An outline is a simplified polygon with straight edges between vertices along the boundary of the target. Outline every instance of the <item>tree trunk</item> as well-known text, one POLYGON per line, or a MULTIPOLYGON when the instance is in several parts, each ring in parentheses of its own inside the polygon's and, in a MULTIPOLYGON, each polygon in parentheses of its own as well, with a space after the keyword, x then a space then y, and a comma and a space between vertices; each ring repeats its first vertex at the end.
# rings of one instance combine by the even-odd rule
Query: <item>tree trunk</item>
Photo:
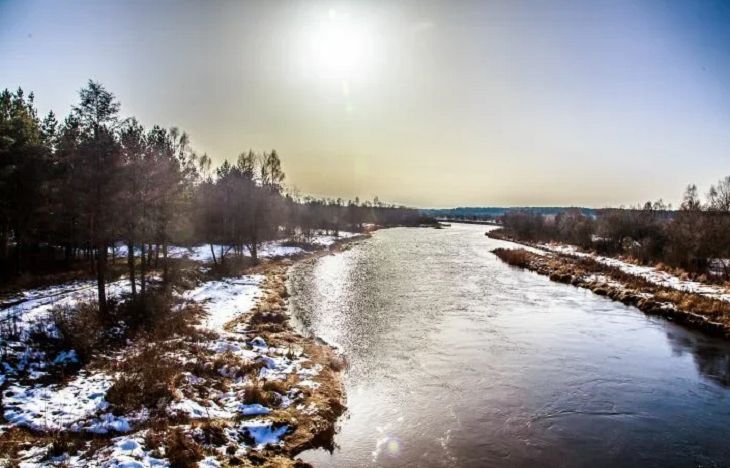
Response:
POLYGON ((9 237, 7 229, 3 227, 0 231, 0 258, 4 259, 7 258, 8 252, 9 237))
POLYGON ((103 317, 107 312, 107 302, 105 284, 106 265, 107 257, 107 251, 106 253, 107 246, 102 243, 97 247, 97 282, 98 296, 99 310, 103 317))
POLYGON ((252 246, 251 251, 252 260, 254 265, 258 265, 258 255, 257 250, 258 244, 257 239, 254 239, 251 245, 252 246))
POLYGON ((153 254, 152 244, 150 244, 148 245, 148 249, 147 264, 148 266, 152 264, 153 254))
POLYGON ((145 245, 146 245, 143 241, 141 244, 141 254, 140 259, 141 257, 140 274, 140 291, 142 296, 145 296, 146 288, 146 276, 147 256, 145 250, 145 245))
POLYGON ((166 285, 168 282, 168 276, 169 272, 168 265, 168 246, 166 242, 165 241, 162 245, 163 267, 163 280, 166 285))
POLYGON ((129 273, 130 284, 132 293, 132 298, 135 299, 137 291, 136 290, 135 268, 134 247, 134 243, 131 239, 127 243, 128 253, 127 258, 129 273))
POLYGON ((70 267, 71 263, 72 263, 73 249, 71 245, 67 243, 64 247, 64 260, 67 268, 70 267))
POLYGON ((15 261, 15 268, 18 275, 22 272, 22 253, 23 245, 19 238, 16 242, 14 251, 15 261))
POLYGON ((209 244, 213 260, 215 266, 216 264, 217 266, 216 254, 215 256, 214 245, 211 243, 209 244))

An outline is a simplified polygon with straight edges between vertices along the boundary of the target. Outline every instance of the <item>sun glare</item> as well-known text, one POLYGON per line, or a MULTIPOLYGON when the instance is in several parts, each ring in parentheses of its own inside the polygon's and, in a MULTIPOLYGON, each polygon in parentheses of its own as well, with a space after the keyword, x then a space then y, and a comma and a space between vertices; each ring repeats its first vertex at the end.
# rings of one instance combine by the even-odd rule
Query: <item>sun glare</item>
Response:
POLYGON ((374 36, 363 21, 358 21, 349 14, 330 9, 328 12, 310 32, 309 49, 309 65, 317 77, 336 80, 351 80, 359 78, 371 72, 374 60, 374 36))

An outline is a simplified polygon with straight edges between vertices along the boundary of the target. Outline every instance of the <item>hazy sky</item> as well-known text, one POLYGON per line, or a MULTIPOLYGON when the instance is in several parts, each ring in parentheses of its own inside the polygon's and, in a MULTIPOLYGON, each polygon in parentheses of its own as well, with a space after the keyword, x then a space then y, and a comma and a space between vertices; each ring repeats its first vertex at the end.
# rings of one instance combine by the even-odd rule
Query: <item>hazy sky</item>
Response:
POLYGON ((387 200, 417 206, 496 205, 608 205, 631 204, 661 197, 676 204, 686 183, 697 182, 702 193, 721 176, 730 174, 730 2, 692 1, 600 1, 286 2, 123 2, 0 1, 0 88, 21 86, 35 92, 39 110, 66 114, 89 77, 102 82, 121 99, 123 115, 135 115, 146 125, 178 126, 190 133, 194 148, 220 162, 248 149, 278 149, 290 184, 302 193, 387 200))

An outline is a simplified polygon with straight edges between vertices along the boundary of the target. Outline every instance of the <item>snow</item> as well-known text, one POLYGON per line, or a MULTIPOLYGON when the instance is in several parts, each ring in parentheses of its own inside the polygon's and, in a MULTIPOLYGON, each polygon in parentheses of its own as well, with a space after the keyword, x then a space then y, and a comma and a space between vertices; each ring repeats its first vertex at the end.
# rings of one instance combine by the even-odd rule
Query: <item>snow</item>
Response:
POLYGON ((260 337, 256 336, 251 342, 251 346, 255 348, 264 348, 264 349, 268 347, 264 339, 260 337))
POLYGON ((730 302, 730 291, 720 286, 705 284, 696 281, 684 280, 670 273, 659 270, 655 267, 632 264, 615 258, 580 252, 576 246, 551 243, 553 244, 540 244, 539 247, 549 251, 581 257, 590 257, 598 262, 608 266, 615 267, 626 273, 640 277, 656 285, 681 291, 699 294, 711 298, 730 302))
POLYGON ((74 363, 78 363, 79 361, 76 351, 72 349, 68 351, 63 351, 57 355, 55 359, 53 360, 53 364, 60 365, 58 364, 74 363))
MULTIPOLYGON (((163 459, 152 457, 143 447, 143 441, 142 432, 132 437, 128 437, 124 436, 113 439, 114 444, 110 454, 108 449, 98 454, 96 458, 102 461, 101 465, 105 468, 139 468, 162 467, 168 467, 169 463, 163 459)), ((100 466, 95 464, 93 466, 100 466)))
MULTIPOLYGON (((51 286, 27 290, 6 299, 4 304, 13 304, 3 309, 0 303, 0 321, 8 320, 13 318, 17 320, 21 333, 27 333, 34 325, 45 323, 49 312, 54 306, 73 306, 79 302, 95 300, 97 296, 97 284, 95 280, 77 281, 51 286)), ((111 282, 106 285, 107 298, 117 298, 132 292, 129 279, 123 279, 111 282)), ((153 276, 152 280, 159 280, 153 276)))
POLYGON ((208 401, 209 406, 205 406, 191 399, 182 399, 170 405, 170 410, 184 413, 193 419, 205 419, 220 418, 229 419, 234 417, 234 413, 222 408, 213 401, 208 401))
POLYGON ((240 404, 239 411, 242 415, 247 416, 265 415, 270 413, 271 409, 259 404, 252 404, 248 405, 244 404, 240 404))
POLYGON ((104 410, 109 406, 104 397, 107 390, 112 384, 112 378, 102 373, 89 375, 83 371, 64 386, 59 385, 39 386, 29 388, 11 384, 5 391, 3 396, 4 416, 9 423, 20 426, 24 426, 36 430, 54 430, 71 427, 78 430, 98 427, 94 424, 88 425, 83 421, 96 413, 104 410))
POLYGON ((283 425, 276 428, 271 421, 261 420, 253 420, 243 423, 240 427, 241 431, 252 439, 253 439, 255 448, 260 450, 267 445, 275 445, 280 443, 282 437, 288 433, 290 429, 288 425, 283 425))
MULTIPOLYGON (((118 376, 100 371, 83 370, 65 382, 41 385, 36 382, 55 366, 73 366, 80 363, 79 355, 72 349, 62 350, 55 355, 33 347, 29 339, 31 332, 39 329, 52 336, 59 334, 49 317, 50 310, 57 305, 71 307, 80 302, 96 298, 96 281, 73 282, 28 290, 10 297, 0 305, 0 319, 14 319, 20 336, 5 344, 8 354, 0 365, 0 385, 4 385, 2 412, 8 426, 20 426, 39 431, 70 431, 119 436, 105 439, 109 445, 98 450, 87 460, 80 450, 79 455, 47 458, 48 445, 24 451, 19 461, 26 466, 46 466, 61 462, 73 466, 134 467, 151 467, 170 466, 166 459, 153 457, 144 447, 145 429, 134 432, 138 423, 150 417, 147 409, 124 415, 113 415, 105 396, 118 376)), ((257 449, 280 443, 291 427, 265 418, 275 410, 301 402, 303 388, 317 388, 318 384, 310 379, 321 371, 321 366, 306 367, 310 360, 301 353, 273 346, 261 337, 249 335, 248 327, 241 323, 227 331, 224 327, 241 315, 250 312, 263 295, 264 275, 248 275, 206 282, 179 295, 182 299, 199 303, 207 314, 200 326, 217 333, 218 337, 208 341, 204 347, 216 354, 229 352, 246 361, 264 361, 257 375, 240 375, 225 365, 215 371, 228 378, 224 391, 210 384, 214 381, 185 372, 178 399, 166 408, 171 413, 182 413, 193 419, 226 419, 234 424, 229 430, 239 436, 230 440, 244 450, 251 448, 240 442, 240 435, 246 435, 257 449), (246 387, 261 379, 285 379, 293 373, 302 377, 301 385, 282 395, 280 405, 243 404, 246 387)), ((308 252, 300 246, 284 246, 285 240, 263 243, 259 252, 262 257, 289 256, 308 252)), ((170 247, 170 256, 186 256, 199 261, 211 261, 210 245, 191 248, 170 247)), ((337 237, 321 232, 307 240, 314 246, 327 247, 339 240, 357 235, 353 233, 342 233, 337 237)), ((130 292, 130 284, 126 278, 107 284, 108 297, 120 297, 130 292)), ((216 467, 221 465, 212 457, 206 457, 198 466, 216 467)), ((126 246, 116 248, 116 255, 126 255, 126 246)), ((220 246, 215 246, 217 256, 220 246)))
POLYGON ((221 464, 213 457, 207 457, 197 463, 200 468, 216 468, 221 467, 221 464))
MULTIPOLYGON (((104 398, 106 392, 113 382, 113 378, 107 374, 82 372, 66 383, 42 386, 32 383, 47 375, 52 366, 66 366, 79 363, 79 355, 72 349, 60 351, 55 357, 39 349, 35 349, 29 339, 32 331, 39 330, 50 336, 57 336, 58 332, 48 315, 54 306, 73 306, 81 301, 93 300, 96 296, 96 283, 92 281, 76 281, 58 285, 28 290, 14 296, 9 300, 13 303, 0 313, 0 320, 14 320, 19 335, 3 344, 9 349, 3 360, 0 382, 7 384, 3 396, 3 410, 5 419, 12 425, 27 427, 36 430, 58 430, 62 429, 100 433, 129 431, 131 427, 130 420, 103 413, 108 405, 104 398)), ((120 297, 131 290, 129 280, 123 279, 107 284, 108 297, 120 297)))
MULTIPOLYGON (((267 241, 260 244, 257 251, 257 255, 262 258, 285 257, 303 254, 309 251, 299 246, 285 245, 290 239, 282 239, 273 241, 267 241)), ((175 258, 185 257, 195 261, 204 262, 213 262, 210 243, 190 247, 178 246, 168 246, 168 256, 175 258)), ((355 232, 340 231, 336 237, 323 231, 317 231, 312 237, 305 237, 306 242, 312 245, 320 247, 329 247, 339 240, 348 239, 360 234, 355 232)), ((118 257, 126 257, 128 250, 126 245, 119 244, 113 248, 109 251, 118 257)), ((222 252, 226 254, 231 252, 230 246, 218 244, 212 244, 217 260, 222 252)), ((251 255, 248 249, 244 248, 243 253, 246 257, 251 255)), ((141 251, 135 247, 135 255, 140 255, 141 251)))
POLYGON ((208 315, 204 323, 206 327, 216 331, 223 331, 223 326, 241 314, 251 310, 261 295, 261 284, 266 277, 262 275, 249 275, 235 278, 229 278, 218 281, 211 281, 204 283, 197 288, 183 292, 183 298, 201 303, 208 315))

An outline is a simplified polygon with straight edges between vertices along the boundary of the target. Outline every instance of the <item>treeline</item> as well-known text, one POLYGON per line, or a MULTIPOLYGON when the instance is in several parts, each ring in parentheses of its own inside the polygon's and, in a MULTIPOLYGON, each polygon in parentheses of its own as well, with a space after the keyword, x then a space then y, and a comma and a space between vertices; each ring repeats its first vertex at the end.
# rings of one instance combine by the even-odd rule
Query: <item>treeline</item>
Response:
POLYGON ((677 211, 660 201, 628 209, 609 208, 597 210, 595 216, 588 216, 577 210, 567 210, 552 217, 519 211, 507 213, 503 216, 504 233, 517 239, 532 241, 555 241, 573 244, 608 255, 629 255, 644 263, 652 264, 659 263, 682 268, 690 272, 719 274, 730 279, 730 176, 722 179, 710 188, 705 201, 701 200, 696 185, 688 185, 680 207, 677 211))
POLYGON ((134 118, 121 118, 119 104, 114 95, 97 82, 90 81, 79 93, 79 101, 61 123, 53 112, 40 119, 35 107, 33 94, 6 90, 0 94, 0 278, 7 280, 26 271, 44 268, 67 268, 84 261, 97 275, 100 305, 102 312, 106 306, 105 284, 111 247, 121 242, 127 245, 129 275, 136 295, 136 278, 143 294, 153 260, 162 266, 163 280, 167 278, 168 248, 171 244, 188 245, 207 243, 226 245, 239 252, 248 251, 255 263, 261 242, 296 234, 304 239, 318 228, 332 231, 361 229, 366 222, 380 225, 417 224, 419 215, 417 210, 383 204, 336 200, 296 199, 285 191, 285 176, 277 151, 258 153, 249 151, 213 170, 209 156, 196 154, 191 148, 187 134, 175 128, 145 128, 134 118))

